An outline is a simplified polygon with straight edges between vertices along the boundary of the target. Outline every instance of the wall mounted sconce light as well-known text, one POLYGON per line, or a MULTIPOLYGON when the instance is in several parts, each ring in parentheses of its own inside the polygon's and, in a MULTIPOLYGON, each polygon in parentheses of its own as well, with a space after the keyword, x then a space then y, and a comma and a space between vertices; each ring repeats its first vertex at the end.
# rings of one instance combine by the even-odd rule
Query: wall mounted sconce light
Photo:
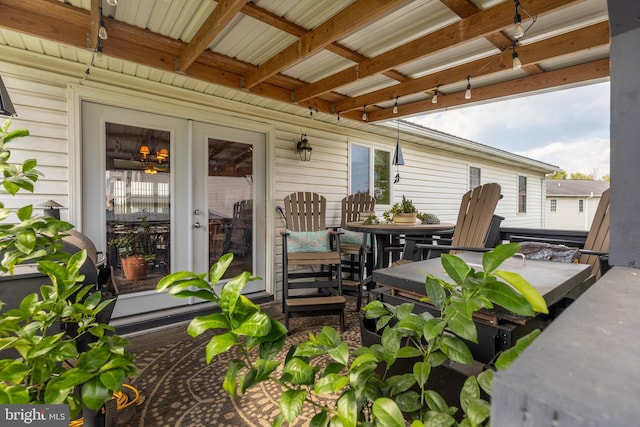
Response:
POLYGON ((60 208, 64 206, 52 200, 48 200, 38 205, 44 208, 43 211, 44 216, 52 217, 59 220, 60 218, 60 208))
POLYGON ((302 134, 300 139, 297 143, 296 149, 300 157, 300 161, 310 161, 311 156, 312 152, 312 148, 308 142, 306 134, 302 134))
POLYGON ((16 115, 16 111, 10 99, 9 95, 5 86, 0 76, 0 115, 7 116, 12 116, 16 115))

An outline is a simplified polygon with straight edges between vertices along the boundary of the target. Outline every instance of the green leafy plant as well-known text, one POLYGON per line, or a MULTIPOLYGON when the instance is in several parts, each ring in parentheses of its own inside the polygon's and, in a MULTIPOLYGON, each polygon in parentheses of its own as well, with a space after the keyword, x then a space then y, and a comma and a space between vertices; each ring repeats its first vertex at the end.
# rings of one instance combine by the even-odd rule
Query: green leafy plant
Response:
MULTIPOLYGON (((427 313, 415 314, 413 304, 392 305, 378 301, 371 302, 365 308, 366 319, 373 319, 381 333, 381 343, 351 351, 335 329, 325 326, 319 334, 309 334, 309 339, 286 350, 282 372, 275 373, 280 364, 274 359, 283 350, 287 332, 283 325, 267 316, 241 293, 242 288, 252 277, 246 272, 225 283, 218 296, 215 288, 232 260, 233 254, 224 254, 210 270, 208 281, 205 273, 177 272, 163 278, 156 288, 182 298, 196 297, 218 304, 221 312, 193 318, 186 331, 194 337, 212 329, 217 331, 206 347, 206 360, 209 364, 216 356, 236 348, 240 357, 231 361, 223 385, 228 394, 235 395, 263 381, 274 381, 284 388, 279 401, 281 412, 272 424, 277 426, 294 421, 300 414, 304 405, 311 405, 316 413, 310 426, 405 426, 409 420, 412 427, 426 426, 470 426, 489 425, 490 404, 481 397, 480 389, 490 395, 493 371, 489 369, 476 377, 469 377, 460 391, 461 413, 456 415, 458 409, 447 404, 437 390, 428 389, 427 384, 431 371, 448 361, 466 364, 474 360, 465 341, 477 342, 477 331, 472 316, 475 311, 499 305, 517 314, 531 316, 538 312, 547 313, 546 304, 536 289, 518 274, 499 270, 500 264, 518 251, 519 244, 507 244, 483 255, 483 270, 478 272, 455 255, 443 255, 442 264, 452 283, 428 274, 425 281, 426 297, 441 313, 437 318, 427 313), (389 370, 395 363, 408 358, 417 359, 407 374, 390 375, 389 370), (332 403, 326 404, 317 397, 333 396, 332 403)), ((495 365, 503 370, 537 336, 537 332, 527 336, 501 355, 495 365)))
POLYGON ((422 223, 429 224, 438 224, 440 221, 437 215, 432 213, 418 213, 417 217, 422 223))
MULTIPOLYGON (((0 202, 0 272, 13 275, 16 265, 26 262, 32 262, 41 273, 48 277, 50 283, 41 285, 40 293, 33 293, 23 298, 18 307, 0 312, 0 351, 3 357, 0 361, 0 404, 64 403, 69 405, 72 417, 77 417, 83 406, 96 411, 119 390, 126 378, 137 373, 132 354, 125 350, 126 340, 113 333, 113 328, 98 321, 98 315, 112 300, 105 300, 100 292, 94 292, 95 285, 85 285, 80 270, 87 257, 85 250, 72 254, 63 253, 61 240, 67 231, 73 228, 72 224, 49 217, 33 215, 32 205, 10 210, 0 202), (15 214, 17 221, 9 222, 15 214)), ((32 191, 40 174, 35 168, 38 162, 32 158, 20 164, 9 164, 10 153, 6 145, 16 138, 28 135, 27 130, 9 132, 10 121, 2 125, 0 137, 0 169, 3 173, 2 188, 13 196, 21 190, 32 191)), ((13 286, 8 280, 3 286, 13 286)))
POLYGON ((149 223, 146 216, 137 218, 139 226, 126 226, 120 222, 116 221, 109 224, 112 231, 117 237, 111 239, 106 243, 110 246, 117 248, 119 256, 125 258, 131 256, 141 256, 148 260, 154 259, 154 254, 150 253, 150 249, 155 243, 157 236, 149 234, 149 223))
POLYGON ((407 199, 403 194, 401 202, 397 202, 387 211, 383 212, 383 216, 387 222, 392 223, 394 215, 405 214, 419 213, 418 209, 416 208, 411 199, 407 199))
POLYGON ((378 224, 378 220, 376 215, 375 213, 371 213, 366 216, 363 221, 363 224, 368 225, 374 224, 378 224))

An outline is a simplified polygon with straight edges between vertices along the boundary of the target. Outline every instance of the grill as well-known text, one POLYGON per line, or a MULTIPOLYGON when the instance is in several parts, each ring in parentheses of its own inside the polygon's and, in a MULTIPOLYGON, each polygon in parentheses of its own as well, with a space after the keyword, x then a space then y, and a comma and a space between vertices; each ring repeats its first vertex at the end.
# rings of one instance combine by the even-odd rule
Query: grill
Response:
POLYGON ((66 232, 70 235, 63 237, 63 251, 70 254, 76 253, 84 249, 87 254, 87 258, 85 262, 81 267, 80 271, 85 277, 84 284, 97 284, 97 289, 101 289, 109 283, 110 276, 110 272, 106 263, 106 259, 101 252, 98 252, 92 241, 85 235, 73 229, 66 232))

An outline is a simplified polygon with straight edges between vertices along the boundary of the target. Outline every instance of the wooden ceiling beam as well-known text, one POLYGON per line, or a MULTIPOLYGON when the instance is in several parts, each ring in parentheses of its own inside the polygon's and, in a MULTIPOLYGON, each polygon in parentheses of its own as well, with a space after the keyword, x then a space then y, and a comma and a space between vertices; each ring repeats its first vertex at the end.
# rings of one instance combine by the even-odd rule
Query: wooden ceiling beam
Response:
MULTIPOLYGON (((433 89, 437 86, 454 83, 462 80, 468 75, 476 77, 510 69, 512 65, 511 60, 511 55, 503 52, 506 57, 496 60, 485 58, 477 60, 382 89, 336 103, 335 107, 337 111, 344 112, 360 108, 364 105, 371 105, 404 96, 433 89)), ((583 28, 534 43, 518 47, 519 56, 523 64, 529 74, 538 74, 545 71, 536 63, 556 57, 609 44, 609 23, 605 21, 583 28)))
POLYGON ((91 17, 90 32, 89 47, 97 46, 97 43, 100 25, 101 17, 101 0, 91 0, 91 11, 90 9, 91 17))
MULTIPOLYGON (((35 0, 31 3, 18 0, 0 0, 3 11, 0 15, 0 26, 63 44, 86 49, 91 21, 90 12, 53 0, 35 0)), ((169 72, 175 72, 175 59, 185 47, 186 43, 133 26, 104 17, 109 33, 109 39, 103 43, 103 54, 169 72)), ((187 75, 207 82, 237 89, 241 88, 242 75, 237 71, 246 69, 252 65, 206 51, 188 70, 187 75)), ((266 82, 252 88, 251 92, 273 99, 291 104, 291 91, 266 82)), ((333 111, 332 103, 317 98, 312 104, 320 111, 333 111)))
MULTIPOLYGON (((295 91, 295 100, 299 101, 314 97, 354 82, 360 79, 391 69, 450 47, 495 33, 513 24, 514 8, 512 2, 504 2, 419 38, 375 57, 370 58, 352 67, 349 73, 340 72, 308 85, 295 91)), ((564 7, 581 0, 529 0, 528 8, 539 16, 560 8, 564 7)))
MULTIPOLYGON (((274 14, 266 9, 261 8, 250 1, 241 10, 242 13, 253 18, 294 36, 301 37, 308 31, 305 28, 274 14)), ((368 58, 367 57, 337 42, 327 45, 325 49, 337 55, 354 62, 358 63, 368 58)), ((401 82, 409 79, 409 77, 395 70, 384 71, 384 75, 390 78, 401 82)))
POLYGON ((247 0, 218 0, 216 6, 192 39, 182 51, 178 57, 176 62, 176 71, 182 73, 186 71, 207 48, 214 38, 220 34, 232 19, 242 8, 247 0))
POLYGON ((258 66, 256 70, 246 77, 245 88, 250 88, 303 59, 323 49, 338 39, 360 27, 383 15, 405 0, 358 0, 312 30, 307 32, 295 42, 258 66))
POLYGON ((368 122, 374 122, 392 119, 401 116, 407 116, 474 103, 502 98, 519 94, 523 94, 577 83, 605 78, 609 76, 609 59, 607 58, 578 65, 512 80, 482 87, 472 87, 472 100, 465 100, 463 91, 440 96, 438 104, 432 104, 430 99, 420 101, 399 106, 399 114, 394 114, 391 108, 374 111, 368 114, 368 122))

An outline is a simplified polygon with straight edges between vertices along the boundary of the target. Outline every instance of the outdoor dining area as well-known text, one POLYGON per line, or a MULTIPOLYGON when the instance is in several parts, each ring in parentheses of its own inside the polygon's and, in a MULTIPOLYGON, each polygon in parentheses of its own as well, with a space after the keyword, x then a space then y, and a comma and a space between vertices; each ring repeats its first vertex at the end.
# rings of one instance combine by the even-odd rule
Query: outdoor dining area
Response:
MULTIPOLYGON (((640 6, 632 0, 379 0, 259 1, 0 0, 0 114, 12 121, 0 130, 2 180, 0 259, 0 405, 60 404, 74 414, 71 427, 326 425, 452 425, 610 427, 636 425, 640 376, 637 368, 640 240, 638 144, 640 6), (505 126, 482 141, 461 131, 483 131, 467 114, 470 108, 594 84, 610 87, 609 128, 593 138, 610 143, 610 190, 576 195, 573 230, 547 229, 547 180, 565 166, 525 145, 568 126, 556 117, 542 121, 536 108, 502 109, 493 118, 505 126), (420 116, 441 119, 439 113, 460 113, 448 132, 419 123, 420 116), (504 148, 492 145, 499 136, 514 145, 504 148)), ((587 165, 597 153, 586 139, 571 141, 574 157, 587 165)), ((553 106, 583 117, 567 105, 553 106)))
POLYGON ((355 295, 357 311, 364 297, 368 303, 372 298, 398 306, 404 302, 417 304, 423 310, 437 311, 435 307, 420 301, 425 295, 425 275, 443 275, 440 258, 443 253, 458 254, 471 265, 482 268, 482 254, 503 243, 519 242, 521 246, 520 258, 509 261, 509 271, 518 272, 537 288, 553 312, 543 318, 525 319, 503 310, 478 315, 478 323, 490 327, 477 360, 487 364, 500 352, 513 346, 518 338, 535 328, 546 326, 601 275, 601 268, 607 268, 609 236, 609 190, 603 194, 590 231, 580 245, 556 235, 559 230, 533 230, 500 228, 501 217, 494 214, 502 195, 500 184, 488 183, 470 190, 461 199, 457 223, 424 224, 413 218, 414 223, 392 222, 375 219, 375 199, 365 194, 349 195, 341 203, 343 224, 336 227, 328 227, 324 215, 327 209, 325 197, 315 193, 293 193, 285 198, 282 213, 287 228, 281 231, 283 246, 283 296, 282 307, 288 329, 290 315, 321 316, 332 313, 340 316, 340 327, 344 331, 345 295, 355 295), (565 251, 575 252, 573 257, 561 259, 556 255, 565 251), (331 289, 322 296, 315 292, 322 288, 331 289), (294 293, 305 288, 307 293, 294 293), (309 265, 319 267, 309 271, 309 265), (318 283, 318 276, 326 280, 318 283))

